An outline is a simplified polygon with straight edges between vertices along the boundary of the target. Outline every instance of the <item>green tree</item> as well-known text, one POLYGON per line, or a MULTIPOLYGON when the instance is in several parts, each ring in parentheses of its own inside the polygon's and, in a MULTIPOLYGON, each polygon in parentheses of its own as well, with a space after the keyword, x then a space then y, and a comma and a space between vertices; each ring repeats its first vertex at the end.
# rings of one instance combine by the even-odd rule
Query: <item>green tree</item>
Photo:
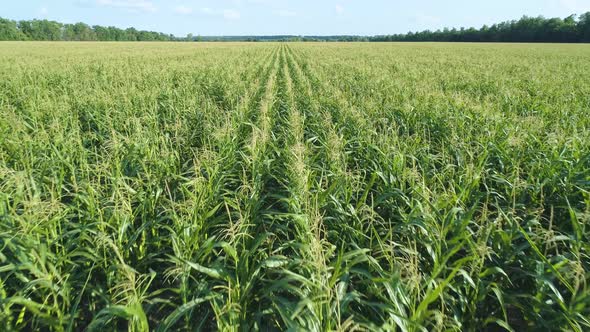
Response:
POLYGON ((578 35, 579 40, 583 42, 590 42, 590 12, 587 12, 579 16, 579 21, 577 25, 578 35))
POLYGON ((0 18, 0 40, 23 40, 25 37, 18 28, 16 21, 0 18))
POLYGON ((73 25, 73 30, 75 35, 74 40, 83 41, 91 41, 96 40, 96 35, 92 28, 86 24, 82 23, 77 23, 73 25))

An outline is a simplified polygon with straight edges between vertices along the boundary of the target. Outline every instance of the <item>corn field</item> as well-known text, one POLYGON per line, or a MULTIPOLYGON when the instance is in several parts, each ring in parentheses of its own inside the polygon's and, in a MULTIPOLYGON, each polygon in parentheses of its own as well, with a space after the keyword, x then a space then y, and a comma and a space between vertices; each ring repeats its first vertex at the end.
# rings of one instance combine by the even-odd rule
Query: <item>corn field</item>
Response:
POLYGON ((0 331, 562 331, 590 331, 590 48, 585 45, 514 44, 228 43, 32 43, 0 42, 0 331))

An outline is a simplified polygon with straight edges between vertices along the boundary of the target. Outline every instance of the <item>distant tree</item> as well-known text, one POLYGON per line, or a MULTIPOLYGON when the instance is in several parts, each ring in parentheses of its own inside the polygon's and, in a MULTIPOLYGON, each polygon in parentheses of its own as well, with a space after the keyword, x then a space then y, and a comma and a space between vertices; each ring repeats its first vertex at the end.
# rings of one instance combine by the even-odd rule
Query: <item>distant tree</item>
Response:
POLYGON ((580 15, 577 27, 578 31, 578 38, 583 42, 590 42, 590 12, 587 12, 581 15, 580 15))
POLYGON ((152 41, 156 40, 156 35, 147 31, 139 31, 137 34, 137 40, 140 41, 152 41))
POLYGON ((369 39, 373 41, 442 41, 465 42, 566 42, 570 43, 575 42, 590 42, 590 12, 580 15, 578 20, 574 14, 563 19, 559 18, 530 17, 524 16, 519 20, 515 21, 506 21, 490 26, 484 25, 479 29, 471 28, 449 29, 447 28, 433 32, 428 30, 420 32, 410 32, 401 35, 377 36, 369 39))
POLYGON ((134 28, 128 28, 126 29, 125 30, 125 39, 123 40, 130 41, 137 41, 137 37, 138 31, 134 28))
POLYGON ((228 37, 196 37, 192 34, 188 34, 185 38, 177 38, 172 35, 149 31, 139 31, 132 27, 124 30, 114 27, 105 27, 97 25, 91 27, 84 23, 68 24, 45 20, 28 20, 16 21, 0 18, 0 40, 24 40, 107 41, 158 41, 179 40, 200 41, 204 40, 213 41, 363 41, 424 41, 471 42, 590 42, 590 11, 579 16, 571 15, 563 19, 559 18, 530 17, 524 16, 518 20, 501 22, 490 26, 484 25, 480 29, 472 28, 446 28, 433 31, 409 32, 405 34, 386 35, 369 37, 351 36, 264 36, 228 37))
POLYGON ((76 36, 74 28, 75 27, 71 24, 66 24, 63 26, 62 33, 62 40, 68 41, 72 41, 75 40, 76 36))
POLYGON ((22 40, 26 37, 18 28, 17 22, 11 20, 0 18, 0 40, 22 40))
POLYGON ((61 34, 62 25, 57 22, 45 20, 33 20, 31 21, 21 21, 17 24, 17 28, 30 40, 61 40, 61 34))
POLYGON ((81 41, 91 41, 96 40, 96 35, 92 28, 86 24, 82 23, 75 23, 72 28, 74 33, 74 40, 81 41))
POLYGON ((100 26, 93 26, 92 28, 96 36, 96 39, 99 41, 110 41, 111 39, 110 32, 108 28, 100 26))
MULTIPOLYGON (((33 21, 19 21, 17 26, 19 30, 20 30, 27 40, 38 40, 38 39, 39 37, 35 31, 33 21)), ((39 40, 43 40, 44 39, 39 39, 39 40)))

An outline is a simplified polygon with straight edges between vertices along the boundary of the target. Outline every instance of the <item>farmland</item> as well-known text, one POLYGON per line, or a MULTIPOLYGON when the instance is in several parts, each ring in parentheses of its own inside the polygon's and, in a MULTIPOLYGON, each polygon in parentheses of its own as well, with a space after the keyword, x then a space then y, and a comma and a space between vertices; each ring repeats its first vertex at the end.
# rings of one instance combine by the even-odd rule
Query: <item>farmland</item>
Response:
POLYGON ((94 331, 292 330, 296 331, 589 330, 590 324, 590 47, 586 45, 515 44, 227 43, 4 43, 0 46, 0 330, 94 331))

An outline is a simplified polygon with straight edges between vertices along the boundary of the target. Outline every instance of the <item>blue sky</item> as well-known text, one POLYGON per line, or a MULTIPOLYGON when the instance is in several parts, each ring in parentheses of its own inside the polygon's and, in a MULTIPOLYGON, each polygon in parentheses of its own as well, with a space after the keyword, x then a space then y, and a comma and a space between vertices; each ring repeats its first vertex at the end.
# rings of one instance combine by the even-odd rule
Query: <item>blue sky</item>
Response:
POLYGON ((497 0, 493 1, 461 0, 418 0, 408 1, 386 0, 192 0, 5 0, 0 9, 0 17, 15 19, 45 18, 68 23, 83 22, 93 25, 113 25, 119 27, 133 27, 169 33, 181 36, 191 33, 198 35, 273 35, 277 34, 318 35, 348 34, 365 35, 387 34, 446 27, 476 27, 501 21, 519 18, 524 15, 554 17, 564 17, 574 13, 590 12, 590 0, 497 0))

